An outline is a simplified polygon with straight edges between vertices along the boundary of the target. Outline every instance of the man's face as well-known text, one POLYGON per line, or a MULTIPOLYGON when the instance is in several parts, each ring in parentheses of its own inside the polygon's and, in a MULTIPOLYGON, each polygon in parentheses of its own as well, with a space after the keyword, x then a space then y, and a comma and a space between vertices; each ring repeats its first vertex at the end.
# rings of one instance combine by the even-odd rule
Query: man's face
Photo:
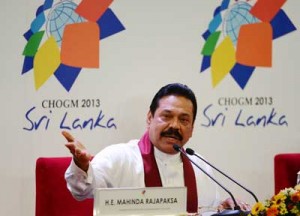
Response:
POLYGON ((156 110, 153 117, 150 111, 148 112, 147 119, 147 123, 149 131, 150 140, 154 146, 155 146, 161 151, 166 153, 173 154, 177 153, 173 148, 173 144, 176 144, 182 147, 189 139, 192 135, 193 129, 193 105, 191 101, 182 96, 178 96, 170 95, 171 96, 166 96, 160 99, 158 108, 156 110))

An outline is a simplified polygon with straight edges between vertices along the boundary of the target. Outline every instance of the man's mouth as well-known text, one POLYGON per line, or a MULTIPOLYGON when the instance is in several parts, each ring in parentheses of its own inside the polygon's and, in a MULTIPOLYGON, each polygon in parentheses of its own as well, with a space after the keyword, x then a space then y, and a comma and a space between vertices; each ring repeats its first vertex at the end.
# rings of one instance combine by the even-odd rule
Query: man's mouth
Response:
POLYGON ((180 140, 180 138, 176 136, 169 135, 166 135, 162 137, 170 138, 178 140, 180 140))
POLYGON ((170 129, 161 133, 161 136, 168 138, 170 138, 180 141, 182 141, 183 138, 182 137, 178 131, 173 129, 170 129))

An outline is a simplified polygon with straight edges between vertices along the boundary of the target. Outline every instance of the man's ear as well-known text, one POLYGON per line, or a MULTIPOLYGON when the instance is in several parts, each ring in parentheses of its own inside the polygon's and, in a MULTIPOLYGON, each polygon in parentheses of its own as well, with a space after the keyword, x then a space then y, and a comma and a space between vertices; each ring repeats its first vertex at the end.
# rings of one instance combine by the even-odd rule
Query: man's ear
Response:
POLYGON ((152 119, 152 115, 150 109, 147 114, 147 120, 146 118, 147 126, 151 125, 150 124, 152 119))
POLYGON ((190 136, 190 139, 192 137, 194 129, 194 123, 192 126, 192 132, 190 136))
POLYGON ((189 138, 191 138, 193 134, 194 128, 194 122, 193 122, 190 136, 189 138))

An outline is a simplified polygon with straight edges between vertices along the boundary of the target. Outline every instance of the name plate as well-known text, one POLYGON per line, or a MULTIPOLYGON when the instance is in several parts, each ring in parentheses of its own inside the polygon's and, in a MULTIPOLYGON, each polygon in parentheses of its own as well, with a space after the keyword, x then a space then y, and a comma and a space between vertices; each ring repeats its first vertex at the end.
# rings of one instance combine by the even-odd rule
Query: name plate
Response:
POLYGON ((107 215, 181 215, 186 214, 187 191, 186 187, 149 187, 145 188, 115 188, 95 189, 94 194, 94 209, 93 214, 94 216, 107 215))

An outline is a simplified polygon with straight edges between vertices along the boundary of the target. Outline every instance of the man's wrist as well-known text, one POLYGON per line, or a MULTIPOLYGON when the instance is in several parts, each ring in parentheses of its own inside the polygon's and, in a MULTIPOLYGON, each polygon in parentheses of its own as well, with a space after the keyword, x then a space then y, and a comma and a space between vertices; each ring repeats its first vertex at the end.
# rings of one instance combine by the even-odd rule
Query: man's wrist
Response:
POLYGON ((90 164, 89 160, 87 163, 81 163, 74 157, 73 157, 75 164, 82 170, 87 173, 89 166, 89 162, 90 164))

